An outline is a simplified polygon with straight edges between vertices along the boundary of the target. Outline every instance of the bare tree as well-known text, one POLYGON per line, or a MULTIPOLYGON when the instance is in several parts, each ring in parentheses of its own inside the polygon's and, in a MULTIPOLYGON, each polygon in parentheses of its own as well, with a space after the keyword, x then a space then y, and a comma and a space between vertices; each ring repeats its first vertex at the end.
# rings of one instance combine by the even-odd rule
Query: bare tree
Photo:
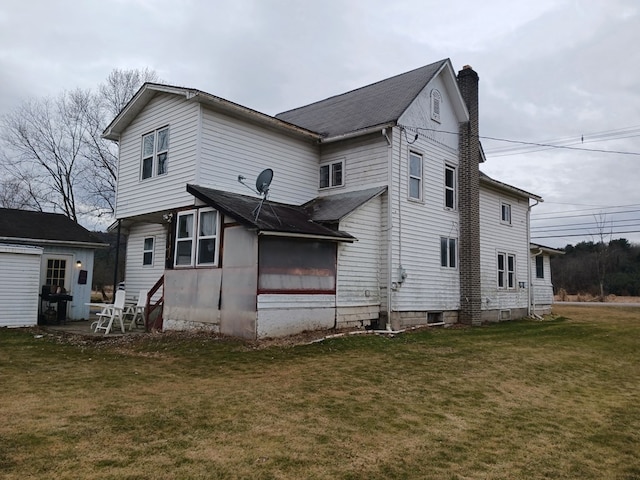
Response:
POLYGON ((9 148, 6 158, 5 168, 14 174, 14 181, 23 182, 27 180, 37 183, 37 188, 31 189, 39 195, 38 201, 45 203, 61 211, 70 218, 77 222, 76 186, 83 145, 84 128, 81 113, 74 100, 74 95, 85 95, 80 91, 73 94, 66 92, 54 99, 47 98, 25 102, 16 110, 5 117, 2 122, 2 136, 9 148))
POLYGON ((82 103, 86 128, 85 133, 85 149, 83 154, 88 161, 88 175, 84 176, 84 190, 88 196, 87 201, 95 207, 93 215, 113 214, 115 210, 115 195, 117 176, 117 145, 113 142, 102 138, 102 132, 115 116, 119 113, 145 82, 159 82, 156 72, 146 68, 142 70, 137 69, 127 70, 114 69, 107 78, 105 82, 99 85, 98 92, 82 103))
POLYGON ((604 301, 605 297, 604 290, 604 285, 606 277, 606 270, 608 259, 609 248, 608 247, 612 237, 612 226, 607 233, 607 223, 606 214, 600 214, 597 216, 594 215, 599 241, 596 245, 596 262, 598 278, 600 301, 604 301), (605 241, 605 237, 609 238, 605 241))
POLYGON ((79 215, 88 214, 95 216, 110 215, 114 214, 117 173, 117 145, 100 137, 108 124, 133 96, 145 81, 157 81, 157 74, 147 69, 121 70, 116 68, 95 91, 78 89, 63 93, 54 98, 33 99, 24 103, 17 109, 0 120, 0 139, 5 143, 0 164, 4 171, 2 189, 3 204, 14 197, 18 205, 44 210, 58 210, 77 222, 79 215))
POLYGON ((11 178, 4 180, 0 182, 0 207, 16 209, 42 211, 43 209, 39 200, 41 196, 34 189, 38 183, 28 180, 23 181, 12 176, 11 178))

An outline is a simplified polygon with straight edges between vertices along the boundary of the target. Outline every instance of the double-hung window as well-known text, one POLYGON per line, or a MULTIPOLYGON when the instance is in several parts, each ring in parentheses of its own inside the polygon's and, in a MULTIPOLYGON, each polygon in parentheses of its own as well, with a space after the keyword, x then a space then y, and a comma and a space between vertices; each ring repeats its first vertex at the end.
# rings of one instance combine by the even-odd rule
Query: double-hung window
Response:
POLYGON ((511 224, 511 205, 507 203, 503 202, 501 202, 501 222, 505 224, 511 224))
POLYGON ((219 224, 219 216, 216 210, 209 208, 205 208, 197 210, 191 210, 178 213, 177 222, 175 254, 175 267, 217 266, 219 244, 218 240, 219 224))
POLYGON ((143 266, 153 266, 153 261, 154 245, 155 241, 154 237, 146 237, 143 241, 143 266))
POLYGON ((505 289, 515 289, 515 255, 504 253, 498 253, 497 263, 498 283, 498 288, 505 289))
POLYGON ((162 175, 167 173, 167 164, 169 140, 169 127, 164 127, 142 136, 142 150, 141 177, 143 180, 155 176, 162 175))
POLYGON ((320 189, 340 186, 344 185, 344 161, 340 159, 340 161, 324 164, 320 166, 320 178, 319 185, 320 189))
POLYGON ((453 238, 441 237, 440 239, 441 261, 441 266, 449 268, 456 268, 457 264, 457 239, 453 238))
POLYGON ((445 199, 445 207, 449 209, 455 209, 456 199, 456 171, 455 167, 449 165, 445 165, 445 183, 444 187, 445 199))
POLYGON ((409 191, 409 198, 418 200, 422 200, 423 165, 423 158, 420 154, 410 151, 409 154, 409 183, 408 187, 409 191))

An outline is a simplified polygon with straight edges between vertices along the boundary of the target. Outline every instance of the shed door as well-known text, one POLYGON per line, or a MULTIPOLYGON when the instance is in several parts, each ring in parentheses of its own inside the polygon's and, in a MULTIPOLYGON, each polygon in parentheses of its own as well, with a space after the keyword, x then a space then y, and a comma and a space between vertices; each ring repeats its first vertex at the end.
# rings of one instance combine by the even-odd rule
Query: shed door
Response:
POLYGON ((38 288, 41 255, 12 253, 0 251, 0 327, 15 326, 32 326, 37 324, 39 297, 39 286, 38 288))
POLYGON ((70 292, 71 282, 71 272, 72 256, 68 255, 50 254, 48 255, 43 255, 42 263, 41 282, 44 285, 55 287, 59 286, 64 288, 66 292, 70 292))

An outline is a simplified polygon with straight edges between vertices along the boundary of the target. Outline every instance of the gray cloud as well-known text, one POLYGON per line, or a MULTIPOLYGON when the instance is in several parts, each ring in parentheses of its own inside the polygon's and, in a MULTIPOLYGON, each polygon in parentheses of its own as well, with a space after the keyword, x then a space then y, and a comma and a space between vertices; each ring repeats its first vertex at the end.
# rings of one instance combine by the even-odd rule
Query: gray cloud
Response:
MULTIPOLYGON (((587 2, 556 0, 529 2, 459 0, 450 2, 410 0, 397 1, 331 0, 322 2, 283 0, 190 1, 148 0, 116 0, 78 3, 72 0, 4 0, 0 9, 0 115, 28 97, 50 95, 75 87, 94 88, 114 68, 152 68, 170 83, 198 88, 271 115, 370 83, 450 56, 456 69, 470 63, 481 78, 481 135, 530 142, 585 137, 584 148, 640 151, 637 137, 590 144, 591 134, 639 125, 640 89, 636 74, 640 60, 639 8, 633 0, 594 0, 587 2)), ((566 211, 586 205, 605 206, 640 203, 638 157, 555 149, 499 157, 497 152, 508 144, 482 139, 489 159, 482 169, 495 178, 544 196, 547 201, 534 210, 539 214, 566 211)), ((560 246, 581 238, 549 239, 549 244, 560 246)), ((640 242, 638 233, 625 237, 640 242)))

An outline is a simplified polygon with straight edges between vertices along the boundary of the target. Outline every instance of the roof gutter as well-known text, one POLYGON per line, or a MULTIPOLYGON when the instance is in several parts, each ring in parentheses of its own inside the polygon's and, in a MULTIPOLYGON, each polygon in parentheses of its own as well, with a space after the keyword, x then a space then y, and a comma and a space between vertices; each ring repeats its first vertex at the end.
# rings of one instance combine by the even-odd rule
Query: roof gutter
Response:
POLYGON ((263 236, 287 237, 290 238, 300 238, 322 240, 336 241, 343 242, 352 243, 358 240, 353 237, 349 238, 334 236, 327 236, 310 234, 292 233, 288 232, 266 231, 258 231, 258 235, 263 236))
POLYGON ((319 142, 324 144, 327 143, 331 143, 340 141, 369 134, 377 133, 386 128, 395 126, 396 122, 386 122, 388 123, 381 124, 374 126, 338 135, 322 138, 320 138, 319 142))
POLYGON ((46 245, 69 246, 84 248, 106 248, 110 245, 106 243, 78 242, 80 241, 66 241, 28 238, 10 237, 0 237, 0 242, 4 243, 5 242, 13 244, 18 244, 33 245, 37 246, 42 244, 46 245))

